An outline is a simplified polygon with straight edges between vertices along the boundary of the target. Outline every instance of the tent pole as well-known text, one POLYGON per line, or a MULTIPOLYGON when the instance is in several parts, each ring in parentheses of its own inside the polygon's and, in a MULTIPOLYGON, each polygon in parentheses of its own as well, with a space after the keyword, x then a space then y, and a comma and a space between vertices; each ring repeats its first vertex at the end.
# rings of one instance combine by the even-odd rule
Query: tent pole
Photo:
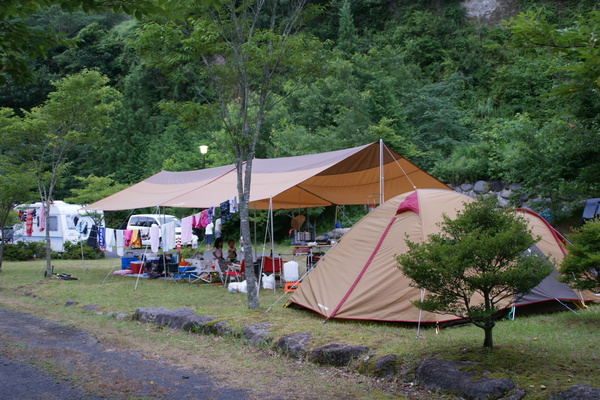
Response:
POLYGON ((83 241, 80 233, 79 235, 79 239, 81 251, 82 268, 84 275, 86 272, 84 261, 84 256, 83 241))
POLYGON ((380 177, 379 188, 379 205, 383 204, 384 200, 384 191, 383 193, 384 188, 383 163, 383 141, 380 137, 379 143, 380 141, 379 152, 379 173, 380 177))
MULTIPOLYGON (((272 261, 273 275, 275 278, 275 257, 274 236, 274 226, 273 205, 272 198, 271 196, 269 203, 269 210, 271 222, 270 228, 271 232, 270 231, 271 241, 271 255, 272 261)), ((276 279, 273 287, 274 295, 276 292, 276 279)))

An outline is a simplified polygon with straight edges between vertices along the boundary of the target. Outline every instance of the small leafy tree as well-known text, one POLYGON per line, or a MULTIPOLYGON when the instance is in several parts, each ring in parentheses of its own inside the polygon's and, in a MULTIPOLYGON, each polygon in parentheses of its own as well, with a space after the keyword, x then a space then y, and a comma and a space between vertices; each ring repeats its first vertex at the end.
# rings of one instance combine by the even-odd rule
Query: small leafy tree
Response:
POLYGON ((527 249, 541 239, 533 237, 524 219, 508 210, 498 208, 495 199, 484 199, 466 205, 454 220, 444 215, 440 233, 431 234, 425 243, 406 242, 410 251, 396 257, 403 274, 414 281, 412 285, 428 292, 424 300, 414 302, 417 307, 430 312, 440 312, 466 318, 485 332, 484 347, 493 349, 492 331, 500 302, 508 298, 528 293, 552 271, 552 266, 547 259, 534 253, 524 256, 527 249), (482 303, 475 303, 480 296, 482 303))
POLYGON ((49 98, 44 105, 24 113, 24 117, 12 116, 14 121, 4 137, 7 149, 6 153, 23 165, 27 165, 35 173, 39 197, 44 204, 46 221, 46 276, 51 277, 51 251, 49 231, 49 214, 55 189, 59 184, 69 163, 69 154, 82 146, 96 141, 104 128, 110 124, 111 114, 120 103, 120 92, 108 86, 108 78, 95 71, 84 70, 79 73, 62 79, 54 83, 57 88, 55 92, 50 93, 49 98), (27 139, 27 145, 23 146, 23 139, 27 139))
POLYGON ((580 231, 571 234, 568 237, 571 243, 567 245, 568 253, 563 260, 559 270, 562 275, 560 280, 569 284, 574 288, 580 290, 589 290, 600 292, 600 220, 595 220, 585 224, 580 231))

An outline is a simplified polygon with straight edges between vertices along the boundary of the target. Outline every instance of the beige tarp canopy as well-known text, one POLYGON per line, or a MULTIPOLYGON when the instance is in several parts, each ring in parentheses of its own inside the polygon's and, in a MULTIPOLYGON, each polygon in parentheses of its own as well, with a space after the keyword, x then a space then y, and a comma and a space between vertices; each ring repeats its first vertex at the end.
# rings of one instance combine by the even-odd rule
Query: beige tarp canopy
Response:
MULTIPOLYGON (((379 194, 383 191, 383 200, 419 188, 449 189, 446 185, 431 176, 379 141, 363 146, 330 152, 291 157, 268 159, 253 159, 252 170, 250 208, 255 209, 289 209, 333 205, 380 204, 379 194)), ((237 196, 237 175, 234 164, 208 169, 180 172, 163 171, 113 195, 85 207, 89 210, 119 210, 159 206, 163 207, 200 208, 216 207, 222 202, 237 196)))

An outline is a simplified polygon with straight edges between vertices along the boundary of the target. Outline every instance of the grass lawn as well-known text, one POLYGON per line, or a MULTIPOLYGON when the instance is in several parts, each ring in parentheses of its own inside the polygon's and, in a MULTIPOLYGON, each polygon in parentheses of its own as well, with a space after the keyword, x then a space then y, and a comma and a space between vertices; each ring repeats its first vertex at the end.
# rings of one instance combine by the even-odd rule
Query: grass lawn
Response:
POLYGON ((105 343, 136 348, 188 368, 207 368, 232 383, 258 390, 273 390, 273 395, 281 394, 282 389, 305 392, 307 398, 399 398, 389 391, 390 382, 378 382, 367 377, 354 375, 351 370, 325 368, 289 359, 268 349, 257 349, 242 345, 239 340, 178 332, 127 320, 121 321, 75 307, 63 307, 67 301, 76 301, 79 306, 95 304, 105 313, 111 311, 133 314, 138 307, 192 308, 196 313, 227 320, 236 333, 240 333, 244 325, 265 322, 271 323, 274 338, 305 331, 312 333, 311 348, 334 342, 369 346, 378 357, 396 353, 402 364, 402 372, 397 383, 410 382, 416 367, 423 359, 434 356, 444 359, 478 361, 491 378, 509 377, 532 399, 546 399, 551 392, 563 390, 578 382, 600 387, 597 365, 600 361, 600 305, 591 305, 585 310, 524 317, 499 321, 493 332, 495 347, 493 351, 482 349, 483 331, 471 325, 444 329, 439 332, 432 328, 423 329, 418 339, 416 327, 366 322, 324 321, 323 317, 308 311, 281 307, 287 298, 279 287, 276 293, 261 289, 259 297, 261 309, 248 310, 246 294, 232 293, 217 285, 193 285, 162 280, 140 279, 136 289, 136 278, 106 274, 120 265, 120 259, 103 259, 91 262, 54 260, 55 272, 71 274, 80 279, 69 281, 44 278, 45 261, 4 262, 0 280, 0 303, 3 307, 28 312, 90 331, 105 343), (277 377, 278 385, 273 385, 273 377, 277 377), (233 376, 231 370, 240 371, 233 376))

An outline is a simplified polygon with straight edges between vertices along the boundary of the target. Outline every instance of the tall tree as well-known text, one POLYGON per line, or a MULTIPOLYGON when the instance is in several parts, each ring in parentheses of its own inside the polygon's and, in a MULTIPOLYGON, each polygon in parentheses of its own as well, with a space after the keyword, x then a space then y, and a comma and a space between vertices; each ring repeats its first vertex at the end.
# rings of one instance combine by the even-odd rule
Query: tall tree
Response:
POLYGON ((49 99, 43 106, 26 113, 23 117, 14 116, 17 121, 15 129, 8 132, 6 139, 11 146, 10 153, 24 165, 31 167, 36 174, 39 197, 44 204, 46 216, 46 275, 51 277, 51 250, 49 232, 49 214, 55 189, 59 183, 69 162, 67 154, 79 146, 95 140, 103 129, 109 124, 111 113, 117 106, 121 94, 106 85, 109 79, 95 71, 84 70, 80 73, 63 79, 55 83, 57 90, 49 95, 49 99), (23 138, 27 138, 27 146, 22 145, 23 138))
POLYGON ((544 279, 553 269, 547 258, 534 254, 524 256, 524 252, 541 238, 534 239, 524 219, 514 214, 510 210, 497 208, 496 199, 486 199, 465 205, 454 220, 444 215, 440 233, 430 235, 425 243, 406 242, 410 251, 397 257, 399 267, 406 276, 414 281, 413 286, 428 291, 424 300, 414 302, 417 307, 432 312, 441 312, 466 318, 485 332, 484 347, 493 348, 492 330, 495 325, 495 318, 499 303, 505 299, 527 293, 544 279), (483 301, 478 304, 472 303, 476 293, 483 301))
MULTIPOLYGON (((278 0, 241 1, 226 1, 218 7, 211 7, 204 14, 199 10, 194 10, 191 3, 186 19, 167 25, 160 24, 146 25, 139 37, 139 48, 145 52, 146 61, 154 63, 175 79, 187 79, 191 76, 201 76, 210 86, 210 91, 201 85, 196 86, 198 99, 182 107, 186 112, 185 119, 192 120, 196 127, 199 121, 206 125, 207 120, 220 121, 220 131, 214 133, 215 142, 225 154, 231 154, 236 163, 240 225, 244 243, 252 243, 249 218, 249 206, 252 164, 259 135, 266 114, 275 104, 274 93, 285 94, 284 83, 287 76, 294 76, 294 85, 302 84, 320 65, 317 41, 299 32, 307 0, 282 1, 278 0)), ((259 307, 257 280, 252 268, 246 268, 248 286, 248 307, 255 308, 259 307)), ((253 255, 248 250, 245 254, 245 265, 253 265, 253 255)))

